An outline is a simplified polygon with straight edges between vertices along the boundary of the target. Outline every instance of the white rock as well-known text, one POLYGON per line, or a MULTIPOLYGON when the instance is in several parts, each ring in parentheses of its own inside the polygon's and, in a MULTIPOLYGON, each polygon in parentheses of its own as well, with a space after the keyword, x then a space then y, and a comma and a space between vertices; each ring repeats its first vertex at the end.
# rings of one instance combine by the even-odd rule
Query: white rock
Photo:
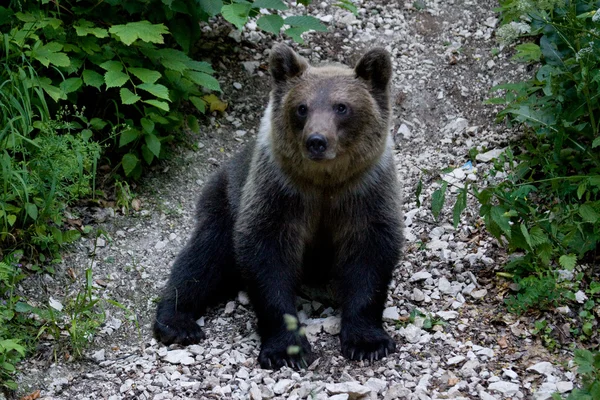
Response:
POLYGON ((250 304, 250 300, 247 293, 243 291, 240 291, 237 298, 238 302, 243 305, 248 305, 250 304))
POLYGON ((105 349, 101 349, 93 353, 92 357, 96 362, 100 362, 105 360, 105 349))
POLYGON ((460 363, 466 359, 466 357, 462 356, 455 356, 448 359, 447 362, 448 365, 455 365, 460 363))
POLYGON ((229 301, 226 305, 225 307, 224 314, 229 315, 227 314, 231 314, 235 311, 236 305, 237 304, 233 301, 229 301))
POLYGON ((416 302, 421 302, 425 300, 425 294, 419 289, 414 287, 412 295, 412 300, 416 302))
POLYGON ((411 138, 412 135, 410 130, 408 126, 405 124, 401 124, 397 131, 398 136, 399 135, 402 135, 403 138, 407 140, 411 138))
POLYGON ((440 292, 447 294, 451 293, 452 289, 451 284, 445 277, 443 277, 439 279, 438 284, 438 288, 440 292))
POLYGON ((341 393, 343 394, 339 394, 328 397, 327 400, 347 400, 350 398, 349 394, 345 393, 341 393))
POLYGON ((447 124, 442 130, 447 133, 450 133, 456 135, 461 134, 468 126, 469 125, 468 120, 459 117, 452 121, 447 124))
POLYGON ((61 311, 62 311, 64 307, 61 302, 57 300, 52 297, 50 297, 48 302, 50 307, 60 312, 61 311))
POLYGON ((445 320, 447 320, 456 319, 458 316, 458 312, 456 311, 440 311, 436 313, 439 317, 445 320))
POLYGON ((488 348, 483 348, 476 351, 477 356, 478 355, 485 356, 491 359, 492 358, 494 357, 494 352, 492 349, 488 348))
POLYGON ((443 249, 447 249, 449 247, 449 243, 438 239, 434 239, 427 243, 426 248, 427 248, 434 251, 443 249))
POLYGON ((256 69, 260 66, 260 62, 256 61, 244 61, 246 62, 242 62, 242 64, 247 73, 252 74, 253 74, 256 69))
POLYGON ((560 381, 556 383, 556 387, 559 392, 562 393, 568 392, 572 390, 574 387, 574 386, 573 382, 567 381, 560 381))
POLYGON ((519 378, 518 374, 511 369, 503 369, 503 376, 507 377, 512 380, 516 380, 519 378))
POLYGON ((588 298, 583 291, 579 290, 579 291, 575 293, 575 300, 579 303, 584 303, 588 298))
POLYGON ((401 328, 398 333, 403 336, 410 343, 417 343, 419 342, 423 332, 422 329, 412 324, 408 324, 405 328, 401 328))
POLYGON ((505 151, 505 147, 500 149, 495 149, 482 153, 476 155, 476 160, 485 163, 497 158, 505 151))
POLYGON ((289 379, 281 379, 274 384, 273 390, 275 394, 280 395, 288 392, 294 384, 295 383, 293 380, 289 379))
POLYGON ((520 385, 516 383, 504 381, 498 381, 492 383, 488 386, 488 390, 493 391, 499 392, 508 397, 513 396, 519 391, 520 385))
POLYGON ((418 272, 413 274, 409 279, 409 282, 415 282, 423 280, 425 280, 432 277, 432 275, 428 272, 424 270, 422 270, 418 272))
POLYGON ((194 363, 196 361, 192 357, 191 353, 184 349, 178 349, 176 350, 172 350, 167 352, 166 356, 163 357, 163 360, 168 362, 172 364, 182 364, 189 365, 194 363))
POLYGON ((237 90, 243 89, 242 88, 242 84, 238 82, 234 82, 233 85, 233 87, 237 90))
POLYGON ((534 371, 540 374, 548 376, 553 374, 555 372, 555 368, 554 367, 550 362, 545 361, 536 364, 527 368, 527 371, 534 371))
POLYGON ((482 390, 482 391, 479 392, 479 398, 482 400, 497 400, 499 399, 490 394, 482 390))
POLYGON ((385 380, 377 378, 371 377, 365 382, 365 386, 369 387, 370 388, 376 393, 381 393, 387 387, 387 383, 385 380))
POLYGON ((470 294, 474 299, 480 299, 484 298, 487 294, 487 289, 483 288, 482 289, 476 290, 471 291, 470 294))
POLYGON ((349 382, 337 383, 330 384, 326 384, 325 387, 328 393, 332 395, 344 393, 348 394, 350 399, 357 399, 361 397, 371 393, 372 389, 366 386, 362 385, 354 381, 349 382))
POLYGON ((400 313, 399 315, 398 307, 394 306, 393 307, 389 307, 383 310, 383 318, 387 320, 396 321, 400 318, 400 313))
POLYGON ((322 325, 325 332, 330 334, 332 335, 336 335, 340 333, 341 329, 341 318, 338 316, 331 316, 326 318, 325 318, 322 325))

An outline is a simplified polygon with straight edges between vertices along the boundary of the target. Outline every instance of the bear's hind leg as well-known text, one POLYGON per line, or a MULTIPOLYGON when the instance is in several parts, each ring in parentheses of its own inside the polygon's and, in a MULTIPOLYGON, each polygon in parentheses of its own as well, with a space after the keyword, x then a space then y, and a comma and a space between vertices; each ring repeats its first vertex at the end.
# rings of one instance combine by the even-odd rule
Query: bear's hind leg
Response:
POLYGON ((185 345, 198 342, 206 336, 196 322, 207 307, 234 295, 241 287, 241 280, 234 261, 232 236, 233 218, 228 208, 226 189, 227 180, 223 173, 215 176, 205 189, 198 205, 198 221, 197 226, 190 240, 175 261, 170 277, 157 308, 154 330, 155 335, 163 344, 179 343, 185 345))

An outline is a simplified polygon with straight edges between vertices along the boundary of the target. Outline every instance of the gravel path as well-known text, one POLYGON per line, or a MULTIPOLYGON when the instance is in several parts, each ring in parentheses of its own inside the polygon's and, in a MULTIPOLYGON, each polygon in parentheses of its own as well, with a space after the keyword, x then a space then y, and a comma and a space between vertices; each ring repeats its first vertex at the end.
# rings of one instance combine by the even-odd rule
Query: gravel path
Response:
MULTIPOLYGON (((99 293, 126 306, 138 318, 139 331, 130 315, 113 306, 86 359, 72 362, 41 359, 25 361, 19 378, 22 395, 40 389, 45 399, 408 399, 548 399, 553 391, 569 392, 576 378, 566 367, 569 354, 549 354, 528 332, 530 321, 505 313, 501 302, 511 283, 495 278, 495 272, 506 256, 485 233, 472 203, 457 230, 450 225, 451 213, 447 210, 437 222, 429 210, 429 199, 444 168, 455 169, 443 178, 458 184, 470 179, 481 182, 490 157, 506 145, 510 131, 494 123, 494 110, 481 104, 491 86, 527 72, 511 62, 505 53, 495 55, 494 29, 498 23, 492 0, 430 0, 424 1, 358 0, 359 18, 332 5, 335 1, 326 0, 310 8, 309 13, 320 18, 331 28, 328 34, 309 34, 298 51, 314 63, 324 60, 353 63, 365 49, 384 45, 394 57, 395 127, 398 173, 404 187, 407 251, 396 273, 385 312, 386 328, 398 343, 399 352, 373 364, 350 362, 339 354, 339 312, 318 302, 301 300, 299 305, 314 351, 320 358, 307 370, 296 372, 286 368, 276 372, 260 369, 256 363, 259 343, 253 313, 245 294, 214 310, 201 320, 208 338, 202 343, 184 348, 158 345, 149 331, 156 299, 175 257, 191 232, 195 199, 206 177, 254 134, 267 99, 268 81, 265 66, 272 39, 250 28, 240 35, 220 22, 204 29, 214 39, 203 44, 207 55, 239 41, 236 51, 213 61, 229 104, 226 116, 208 120, 199 133, 198 150, 178 152, 170 162, 160 165, 136 190, 143 208, 125 217, 105 210, 95 217, 109 236, 96 243, 95 257, 90 257, 96 239, 82 238, 57 269, 55 277, 32 282, 39 291, 60 299, 73 294, 77 288, 67 284, 67 271, 73 271, 81 283, 86 268, 92 266, 99 293), (485 156, 472 161, 475 169, 466 164, 470 148, 478 148, 485 156), (415 190, 418 179, 423 178, 422 207, 417 207, 415 190)), ((296 14, 304 11, 302 5, 292 10, 296 14)))

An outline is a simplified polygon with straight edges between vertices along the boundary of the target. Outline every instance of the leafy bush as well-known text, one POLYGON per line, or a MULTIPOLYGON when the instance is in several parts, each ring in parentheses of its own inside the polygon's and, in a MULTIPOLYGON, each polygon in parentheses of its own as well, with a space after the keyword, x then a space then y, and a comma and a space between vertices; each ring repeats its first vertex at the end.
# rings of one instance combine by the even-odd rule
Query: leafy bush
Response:
MULTIPOLYGON (((582 389, 576 388, 567 398, 567 400, 594 400, 600 398, 600 352, 594 353, 588 350, 582 349, 575 350, 575 362, 578 367, 578 374, 580 375, 582 382, 582 389)), ((557 395, 552 398, 560 399, 560 395, 557 395)))

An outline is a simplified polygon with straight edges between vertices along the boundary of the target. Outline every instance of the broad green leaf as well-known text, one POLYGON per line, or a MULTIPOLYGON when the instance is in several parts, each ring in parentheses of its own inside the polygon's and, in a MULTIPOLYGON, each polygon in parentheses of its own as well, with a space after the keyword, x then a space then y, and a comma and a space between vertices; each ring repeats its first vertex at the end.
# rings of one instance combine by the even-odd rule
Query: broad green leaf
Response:
POLYGON ((142 156, 147 164, 150 165, 154 159, 155 156, 154 155, 151 150, 150 150, 146 144, 142 144, 141 148, 142 156))
POLYGON ((148 21, 131 22, 123 25, 113 25, 108 31, 118 37, 124 44, 129 46, 138 39, 145 42, 160 44, 164 43, 163 35, 169 33, 167 27, 163 24, 152 24, 148 21))
POLYGON ((531 240, 530 235, 524 223, 521 223, 520 225, 520 229, 523 236, 526 242, 529 247, 529 249, 533 249, 534 246, 533 245, 531 240))
POLYGON ((127 71, 139 79, 144 83, 155 83, 162 75, 157 71, 152 70, 144 68, 133 68, 135 67, 127 69, 129 70, 127 71))
POLYGON ((578 187, 577 191, 577 195, 578 199, 581 199, 585 193, 586 190, 588 185, 588 181, 587 180, 583 180, 578 187))
POLYGON ((140 136, 140 132, 136 129, 132 128, 128 128, 120 134, 119 141, 119 147, 122 147, 135 140, 140 136))
POLYGON ((199 132, 200 128, 198 121, 198 119, 193 115, 188 115, 186 119, 188 127, 192 132, 197 133, 199 132))
POLYGON ((151 120, 147 118, 142 118, 141 117, 140 122, 145 132, 149 133, 150 134, 154 131, 155 127, 155 123, 151 120))
POLYGON ((223 18, 224 18, 235 26, 238 30, 242 30, 244 25, 247 21, 249 12, 252 6, 248 4, 230 4, 222 7, 221 11, 223 18))
POLYGON ((277 10, 287 10, 288 6, 280 0, 256 0, 252 5, 253 8, 274 9, 277 10))
POLYGON ((83 20, 79 20, 78 25, 74 25, 77 36, 83 36, 92 35, 98 38, 104 38, 108 37, 108 33, 107 29, 95 27, 92 22, 83 20))
POLYGON ((71 93, 76 91, 81 87, 83 83, 81 79, 82 78, 74 77, 73 78, 69 78, 63 81, 59 86, 62 91, 66 94, 71 93))
POLYGON ((514 48, 518 51, 512 58, 519 61, 528 62, 536 62, 540 60, 542 53, 540 48, 537 44, 533 43, 525 43, 518 45, 514 48))
POLYGON ((564 269, 569 270, 573 270, 576 265, 577 259, 576 255, 572 254, 567 254, 569 255, 562 255, 559 259, 559 263, 564 269))
POLYGON ((36 205, 32 203, 26 203, 25 206, 27 213, 34 221, 37 220, 38 216, 38 209, 36 205))
POLYGON ((79 239, 81 237, 81 233, 78 230, 72 229, 69 230, 64 232, 63 235, 63 242, 66 243, 72 243, 79 239))
POLYGON ((104 76, 104 80, 107 88, 116 87, 120 87, 124 85, 129 79, 128 75, 122 72, 118 71, 107 71, 104 76))
POLYGON ((202 113, 205 113, 206 109, 206 105, 205 101, 198 97, 192 96, 191 95, 189 99, 196 108, 197 109, 202 113))
POLYGON ((139 165, 140 161, 136 155, 129 153, 124 155, 122 159, 122 163, 123 169, 126 175, 126 176, 130 176, 137 166, 139 165))
POLYGON ((159 157, 161 147, 161 143, 157 136, 153 134, 148 134, 143 138, 145 138, 145 142, 148 147, 156 157, 159 157))
POLYGON ((28 313, 33 311, 34 309, 35 308, 27 303, 19 301, 15 305, 15 309, 14 307, 15 312, 24 313, 28 313))
POLYGON ((562 57, 558 51, 556 43, 551 40, 544 34, 540 39, 540 45, 541 51, 547 64, 559 66, 563 66, 564 64, 562 57))
POLYGON ((130 105, 135 103, 141 99, 141 96, 138 95, 132 92, 130 89, 126 88, 121 88, 120 91, 121 102, 126 105, 130 105))
POLYGON ((198 0, 198 3, 201 9, 207 14, 212 17, 217 15, 220 13, 223 6, 223 1, 221 0, 198 0))
POLYGON ((279 34, 284 22, 283 18, 278 15, 262 15, 257 21, 257 26, 264 31, 269 32, 275 34, 279 34))
POLYGON ((592 144, 592 148, 594 148, 600 145, 600 136, 598 137, 597 137, 593 140, 592 144))
POLYGON ((510 238, 511 234, 511 230, 510 226, 509 219, 506 215, 505 209, 500 206, 492 206, 490 211, 490 215, 492 219, 498 226, 506 237, 510 238))
POLYGON ((292 16, 285 18, 284 23, 293 27, 299 27, 308 30, 323 31, 327 31, 327 27, 323 24, 322 24, 320 20, 314 17, 310 16, 292 16))
POLYGON ((54 41, 42 46, 34 47, 30 52, 31 57, 37 60, 46 67, 52 64, 58 67, 68 67, 71 63, 69 57, 65 53, 61 52, 63 45, 54 41))
POLYGON ((94 87, 98 89, 101 89, 101 87, 104 83, 104 79, 102 75, 95 71, 85 69, 82 74, 83 80, 86 85, 94 87))
POLYGON ((588 204, 584 204, 579 207, 578 211, 584 222, 594 223, 599 220, 600 215, 596 212, 594 208, 588 204))
POLYGON ((123 70, 123 65, 120 61, 110 60, 106 61, 99 65, 99 66, 107 71, 109 71, 118 72, 123 70))
POLYGON ((210 74, 214 73, 214 70, 210 64, 211 63, 192 60, 190 58, 190 60, 186 62, 186 65, 190 70, 204 72, 210 74))
POLYGON ((349 0, 342 0, 338 3, 335 3, 334 5, 343 9, 345 9, 351 12, 355 15, 358 15, 358 8, 349 0))
POLYGON ((50 84, 52 83, 50 79, 46 77, 43 77, 38 80, 39 85, 53 100, 57 102, 60 100, 66 100, 66 94, 59 88, 50 84))
POLYGON ((143 100, 143 102, 151 105, 168 112, 169 111, 169 107, 168 103, 162 101, 156 100, 143 100))
POLYGON ((6 217, 6 218, 9 225, 12 226, 14 225, 17 219, 17 217, 15 215, 11 214, 6 217))
POLYGON ((532 244, 534 248, 544 243, 548 243, 550 241, 549 240, 546 234, 540 227, 536 226, 535 226, 531 228, 529 232, 531 244, 532 244))
POLYGON ((293 28, 289 28, 284 31, 286 35, 290 36, 294 41, 301 44, 304 43, 304 42, 301 35, 306 32, 308 31, 308 29, 303 27, 291 27, 293 28))
POLYGON ((467 207, 467 185, 462 189, 461 189, 459 193, 455 204, 453 208, 453 224, 455 229, 457 228, 460 222, 460 217, 462 213, 467 207))
POLYGON ((217 79, 212 76, 207 74, 203 72, 193 71, 185 71, 184 76, 188 78, 192 81, 198 85, 205 87, 211 90, 217 91, 221 91, 219 83, 217 79))
POLYGON ((144 83, 139 85, 138 84, 137 88, 146 91, 159 98, 170 101, 168 88, 161 84, 144 83))
POLYGON ((433 215, 437 219, 444 205, 445 201, 445 196, 448 184, 447 182, 443 182, 441 187, 435 191, 433 193, 431 197, 431 207, 433 215))

